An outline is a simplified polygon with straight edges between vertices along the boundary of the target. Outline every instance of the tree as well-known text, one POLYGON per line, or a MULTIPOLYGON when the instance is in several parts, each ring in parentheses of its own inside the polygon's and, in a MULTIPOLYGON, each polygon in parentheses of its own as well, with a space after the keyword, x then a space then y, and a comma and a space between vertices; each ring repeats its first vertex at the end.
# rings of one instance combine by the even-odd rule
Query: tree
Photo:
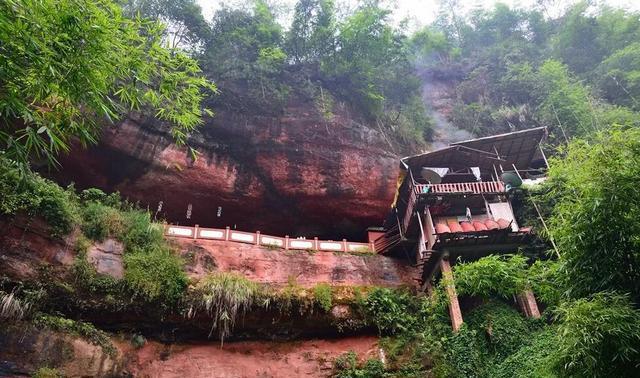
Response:
POLYGON ((334 40, 336 31, 335 12, 335 5, 333 0, 299 0, 295 6, 293 20, 287 36, 287 51, 296 64, 313 62, 323 58, 333 51, 335 42, 334 40))
POLYGON ((264 113, 277 113, 281 108, 287 96, 287 86, 284 82, 282 72, 287 57, 281 47, 282 39, 282 28, 276 21, 274 12, 267 3, 261 0, 255 0, 248 9, 223 7, 214 14, 211 36, 206 42, 205 50, 201 59, 205 72, 216 81, 222 90, 221 96, 216 100, 219 105, 244 111, 260 111, 264 113))
POLYGON ((126 15, 131 18, 135 18, 139 14, 146 18, 158 20, 167 25, 164 31, 164 38, 171 48, 181 47, 190 50, 196 49, 208 38, 210 31, 209 26, 203 17, 201 7, 197 4, 195 0, 127 0, 123 6, 126 15))
POLYGON ((559 141, 568 142, 568 137, 584 136, 596 130, 591 105, 591 97, 587 89, 570 75, 567 67, 560 62, 553 60, 547 60, 540 68, 538 72, 538 95, 541 100, 539 115, 544 124, 549 125, 552 133, 552 141, 559 141))
POLYGON ((189 132, 202 122, 203 109, 199 106, 207 91, 215 91, 215 86, 202 77, 197 63, 181 52, 165 49, 161 44, 162 24, 124 17, 121 8, 110 0, 8 0, 0 3, 0 112, 3 124, 0 130, 0 147, 7 157, 25 163, 32 157, 45 158, 54 163, 56 153, 69 150, 71 141, 77 139, 83 144, 94 143, 105 120, 115 121, 131 110, 151 111, 161 120, 168 121, 173 125, 172 133, 177 143, 184 144, 189 132))
POLYGON ((636 128, 615 129, 596 134, 591 141, 575 140, 570 143, 562 155, 552 160, 549 175, 554 188, 549 194, 557 199, 550 223, 551 233, 558 247, 564 263, 563 268, 568 280, 567 295, 573 298, 582 298, 599 291, 615 291, 631 294, 632 301, 640 304, 640 215, 640 192, 638 188, 640 177, 640 129, 636 128))
POLYGON ((597 83, 605 99, 612 103, 630 107, 636 110, 640 110, 640 43, 635 42, 622 49, 615 52, 601 63, 596 71, 597 75, 597 83))

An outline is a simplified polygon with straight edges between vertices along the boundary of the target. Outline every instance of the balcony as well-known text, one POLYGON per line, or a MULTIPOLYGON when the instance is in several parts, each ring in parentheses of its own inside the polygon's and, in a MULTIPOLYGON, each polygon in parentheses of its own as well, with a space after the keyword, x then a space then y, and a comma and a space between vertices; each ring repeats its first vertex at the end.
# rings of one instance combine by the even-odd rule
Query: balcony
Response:
POLYGON ((472 182, 452 183, 430 184, 416 184, 414 187, 417 195, 432 194, 442 195, 451 194, 481 194, 504 193, 505 191, 504 183, 497 181, 488 181, 486 182, 472 182))

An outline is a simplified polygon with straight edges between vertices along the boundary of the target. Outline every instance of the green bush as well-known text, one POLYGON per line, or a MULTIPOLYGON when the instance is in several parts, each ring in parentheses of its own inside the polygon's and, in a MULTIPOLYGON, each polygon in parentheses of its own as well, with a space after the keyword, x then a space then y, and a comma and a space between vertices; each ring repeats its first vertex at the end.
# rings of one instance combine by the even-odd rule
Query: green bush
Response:
POLYGON ((515 377, 524 378, 554 378, 560 376, 556 369, 558 365, 557 358, 558 343, 556 335, 557 331, 556 327, 548 327, 541 331, 529 334, 527 343, 517 351, 495 366, 490 375, 495 378, 511 378, 515 377))
POLYGON ((471 328, 464 323, 458 332, 447 339, 443 346, 446 358, 446 362, 451 365, 453 372, 452 376, 470 378, 486 376, 487 363, 489 358, 486 347, 479 331, 471 328))
POLYGON ((134 296, 152 302, 159 302, 166 305, 174 304, 182 297, 188 281, 183 269, 184 262, 169 249, 162 246, 155 246, 148 249, 134 248, 126 252, 124 256, 125 274, 124 279, 128 288, 132 291, 134 296))
POLYGON ((490 255, 473 262, 465 263, 460 263, 454 266, 453 271, 456 289, 460 295, 480 296, 487 297, 494 295, 498 295, 504 298, 510 298, 514 295, 520 293, 525 287, 526 268, 527 270, 526 260, 523 256, 515 255, 508 256, 500 255, 490 255))
POLYGON ((313 288, 314 296, 315 300, 325 312, 329 312, 332 307, 332 289, 330 285, 326 284, 318 284, 313 288))
POLYGON ((82 222, 82 230, 84 234, 92 240, 101 241, 110 237, 118 237, 124 233, 126 229, 121 212, 114 208, 102 204, 98 202, 87 202, 82 210, 83 221, 82 222))
POLYGON ((424 323, 429 316, 433 315, 433 308, 430 308, 431 303, 424 299, 415 296, 405 290, 397 290, 385 288, 374 288, 368 295, 364 301, 363 305, 365 314, 370 321, 378 327, 379 331, 383 334, 397 334, 405 332, 415 332, 416 328, 424 323))
POLYGON ((356 352, 350 351, 338 357, 334 362, 334 372, 336 378, 377 378, 386 377, 386 375, 383 363, 377 359, 369 359, 362 364, 358 363, 356 352))
POLYGON ((623 295, 613 292, 597 293, 590 297, 560 304, 556 314, 559 320, 558 333, 559 357, 563 372, 566 376, 587 377, 632 377, 637 376, 640 358, 640 312, 630 300, 628 295, 623 295))
POLYGON ((525 342, 529 337, 533 327, 532 323, 527 321, 518 311, 500 302, 495 301, 491 301, 473 311, 465 317, 465 321, 470 328, 476 330, 482 334, 486 343, 486 349, 487 353, 491 354, 493 360, 502 360, 517 351, 525 342))
POLYGON ((20 213, 24 213, 31 217, 39 216, 46 220, 51 230, 52 235, 59 236, 67 234, 71 231, 78 218, 78 209, 72 189, 65 190, 49 180, 44 179, 37 174, 21 168, 14 162, 5 158, 0 158, 0 214, 11 216, 20 213))

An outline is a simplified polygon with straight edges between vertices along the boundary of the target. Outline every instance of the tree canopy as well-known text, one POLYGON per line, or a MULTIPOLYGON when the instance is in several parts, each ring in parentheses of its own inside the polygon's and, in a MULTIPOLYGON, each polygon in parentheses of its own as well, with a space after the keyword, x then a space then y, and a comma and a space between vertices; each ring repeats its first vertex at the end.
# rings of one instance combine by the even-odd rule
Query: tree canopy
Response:
POLYGON ((158 22, 124 16, 121 8, 111 0, 88 1, 84 0, 11 0, 0 3, 0 112, 3 124, 0 133, 0 145, 8 158, 26 162, 30 157, 45 158, 54 163, 56 154, 68 151, 72 142, 76 140, 83 144, 95 142, 102 125, 109 121, 114 122, 131 110, 145 110, 172 124, 172 133, 177 143, 184 144, 188 133, 201 123, 204 112, 200 105, 207 92, 215 91, 215 86, 203 77, 197 62, 182 52, 165 48, 161 40, 164 26, 158 22))

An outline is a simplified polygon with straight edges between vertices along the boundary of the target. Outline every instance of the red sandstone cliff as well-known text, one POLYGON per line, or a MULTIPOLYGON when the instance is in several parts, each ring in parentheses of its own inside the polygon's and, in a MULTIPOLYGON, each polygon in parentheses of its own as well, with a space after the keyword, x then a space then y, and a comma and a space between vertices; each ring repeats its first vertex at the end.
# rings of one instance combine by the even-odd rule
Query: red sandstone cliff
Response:
POLYGON ((195 164, 184 150, 173 145, 165 129, 146 119, 132 118, 104 132, 100 144, 87 150, 75 149, 72 154, 61 159, 62 169, 52 175, 61 183, 75 182, 79 188, 98 187, 108 191, 120 191, 124 196, 156 210, 159 201, 163 201, 162 215, 172 222, 220 227, 229 226, 248 231, 259 230, 266 233, 342 238, 363 237, 365 227, 381 224, 393 197, 398 161, 386 136, 352 119, 345 108, 335 109, 336 116, 328 123, 308 104, 287 107, 281 116, 248 116, 222 111, 200 128, 190 141, 201 154, 195 164), (191 220, 185 219, 189 203, 193 206, 191 220), (220 218, 216 214, 220 206, 223 210, 220 218))

